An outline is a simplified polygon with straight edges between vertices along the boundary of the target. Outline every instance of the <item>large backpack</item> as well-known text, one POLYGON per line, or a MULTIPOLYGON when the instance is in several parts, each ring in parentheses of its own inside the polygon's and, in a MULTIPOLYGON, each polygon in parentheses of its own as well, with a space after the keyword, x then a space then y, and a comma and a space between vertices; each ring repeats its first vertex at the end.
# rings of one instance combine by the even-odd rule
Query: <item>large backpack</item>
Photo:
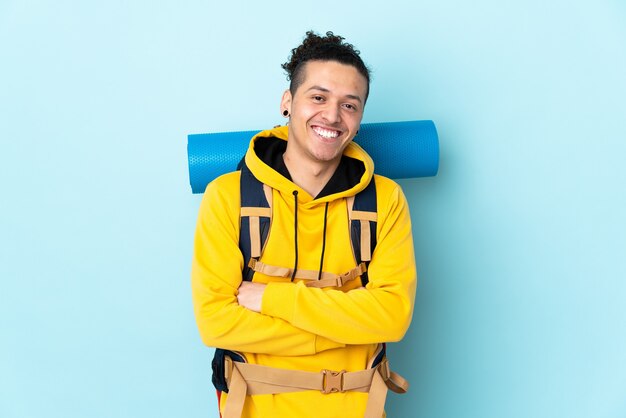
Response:
MULTIPOLYGON (((240 187, 241 208, 239 245, 244 261, 244 267, 242 272, 243 280, 251 282, 255 270, 259 271, 261 263, 259 259, 269 236, 272 215, 271 194, 271 188, 256 179, 243 160, 239 166, 241 170, 240 187)), ((368 283, 367 269, 376 245, 376 232, 377 214, 376 191, 375 182, 373 177, 367 187, 353 197, 347 199, 351 241, 352 248, 357 266, 346 274, 325 278, 321 280, 310 280, 307 285, 316 287, 341 286, 346 282, 360 276, 363 287, 368 283)), ((245 362, 244 358, 237 352, 216 348, 212 364, 213 373, 212 382, 217 390, 228 393, 228 388, 224 376, 224 360, 226 355, 235 361, 245 362)), ((385 356, 385 346, 379 354, 381 360, 385 356)), ((287 275, 289 269, 285 269, 287 275)))

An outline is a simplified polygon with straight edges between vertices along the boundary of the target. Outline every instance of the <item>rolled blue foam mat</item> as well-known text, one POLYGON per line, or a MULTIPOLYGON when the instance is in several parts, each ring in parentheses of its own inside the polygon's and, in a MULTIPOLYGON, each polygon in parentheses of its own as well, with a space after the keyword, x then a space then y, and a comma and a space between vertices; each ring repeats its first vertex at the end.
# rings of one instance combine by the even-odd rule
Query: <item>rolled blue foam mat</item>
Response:
MULTIPOLYGON (((354 140, 374 159, 375 173, 394 179, 435 176, 438 170, 439 154, 438 135, 434 124, 431 120, 415 121, 373 123, 361 124, 359 132, 354 140)), ((234 132, 195 134, 188 135, 188 157, 190 182, 193 193, 203 193, 208 183, 217 177, 235 169, 248 148, 251 138, 260 131, 240 131, 234 132)))

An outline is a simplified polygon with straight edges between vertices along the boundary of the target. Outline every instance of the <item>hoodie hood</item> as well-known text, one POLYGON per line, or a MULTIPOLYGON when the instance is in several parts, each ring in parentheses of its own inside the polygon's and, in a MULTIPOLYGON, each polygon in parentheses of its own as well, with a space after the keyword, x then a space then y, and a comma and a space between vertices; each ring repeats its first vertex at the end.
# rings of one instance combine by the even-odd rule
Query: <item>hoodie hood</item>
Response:
POLYGON ((317 203, 330 201, 355 195, 365 188, 373 178, 374 164, 370 156, 356 143, 350 142, 344 151, 340 165, 318 198, 312 196, 292 182, 282 160, 282 154, 286 148, 286 143, 288 139, 288 126, 281 126, 268 130, 262 131, 253 137, 245 157, 246 165, 258 180, 283 193, 289 193, 298 192, 299 200, 305 204, 313 201, 317 203), (276 143, 284 140, 284 144, 276 143), (329 187, 328 193, 323 192, 329 187))

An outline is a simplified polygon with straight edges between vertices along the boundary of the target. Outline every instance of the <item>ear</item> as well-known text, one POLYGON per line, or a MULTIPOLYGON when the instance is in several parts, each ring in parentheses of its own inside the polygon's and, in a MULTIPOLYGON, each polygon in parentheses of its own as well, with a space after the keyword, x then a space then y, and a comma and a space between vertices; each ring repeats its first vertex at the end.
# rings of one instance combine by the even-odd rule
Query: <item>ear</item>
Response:
POLYGON ((290 115, 291 113, 291 107, 292 97, 291 93, 289 89, 288 89, 282 94, 280 109, 282 114, 282 110, 287 109, 290 115))

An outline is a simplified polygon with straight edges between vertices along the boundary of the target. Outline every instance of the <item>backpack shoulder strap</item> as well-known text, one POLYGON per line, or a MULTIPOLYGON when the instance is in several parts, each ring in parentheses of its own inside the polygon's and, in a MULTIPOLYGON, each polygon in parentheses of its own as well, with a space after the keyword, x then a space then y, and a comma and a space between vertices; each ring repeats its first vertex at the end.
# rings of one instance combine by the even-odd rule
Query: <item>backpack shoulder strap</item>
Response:
POLYGON ((243 163, 241 168, 240 189, 240 229, 239 246, 244 258, 243 279, 247 281, 252 281, 253 272, 249 266, 251 259, 258 260, 263 250, 264 245, 267 239, 270 227, 272 214, 272 191, 270 187, 263 184, 253 175, 247 166, 243 163))
MULTIPOLYGON (((240 191, 241 206, 240 213, 240 232, 239 245, 244 260, 243 279, 250 282, 254 273, 250 265, 253 261, 258 261, 261 255, 269 234, 272 215, 272 191, 270 187, 260 182, 250 171, 244 162, 241 168, 240 191)), ((361 276, 361 280, 364 287, 368 282, 367 269, 376 245, 377 209, 375 182, 373 178, 366 188, 355 196, 347 198, 348 214, 350 225, 350 232, 352 249, 357 265, 364 264, 364 272, 361 276)))
MULTIPOLYGON (((375 180, 373 177, 367 187, 356 195, 347 199, 348 212, 351 234, 351 242, 354 255, 357 265, 364 263, 367 269, 376 245, 377 209, 375 180)), ((367 270, 361 276, 362 283, 364 287, 368 282, 367 270)))

